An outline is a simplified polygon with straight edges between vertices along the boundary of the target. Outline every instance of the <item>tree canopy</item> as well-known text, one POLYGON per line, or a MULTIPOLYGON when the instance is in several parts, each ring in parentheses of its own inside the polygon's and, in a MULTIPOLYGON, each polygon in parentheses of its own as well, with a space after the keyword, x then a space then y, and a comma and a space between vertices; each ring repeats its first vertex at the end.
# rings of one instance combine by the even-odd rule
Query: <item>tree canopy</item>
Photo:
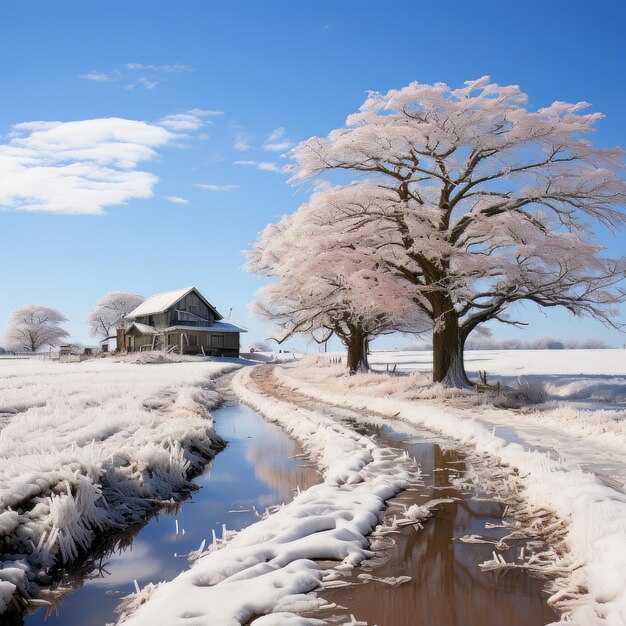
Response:
POLYGON ((9 318, 5 335, 6 347, 13 350, 36 352, 45 346, 53 347, 58 345, 62 339, 69 337, 68 333, 59 325, 67 321, 61 313, 54 309, 44 306, 32 304, 20 307, 14 310, 9 318))
POLYGON ((327 202, 327 194, 319 191, 293 215, 284 216, 278 224, 267 227, 248 256, 247 269, 275 280, 260 290, 260 298, 254 305, 256 312, 274 323, 274 337, 279 343, 296 333, 319 334, 318 342, 326 341, 333 333, 347 346, 350 369, 354 371, 366 366, 367 344, 374 337, 396 330, 417 332, 426 328, 426 319, 413 303, 410 286, 400 280, 360 243, 363 238, 357 224, 345 220, 341 207, 327 202))
POLYGON ((95 307, 90 313, 87 319, 92 335, 104 338, 108 337, 113 330, 125 327, 125 316, 142 303, 145 299, 141 295, 124 292, 109 292, 98 301, 95 307))
POLYGON ((527 300, 544 307, 562 306, 575 315, 589 315, 617 328, 617 305, 624 301, 625 260, 605 258, 603 248, 594 243, 590 225, 595 222, 614 230, 625 222, 624 152, 619 148, 595 148, 587 137, 602 114, 586 112, 589 104, 556 102, 533 112, 526 96, 517 86, 501 86, 484 77, 454 89, 440 82, 433 85, 414 83, 398 90, 370 93, 360 110, 347 118, 346 126, 332 131, 327 137, 312 137, 293 149, 292 183, 299 184, 335 169, 359 177, 351 184, 326 189, 317 204, 336 206, 341 214, 337 219, 359 232, 361 246, 368 249, 380 266, 411 286, 414 304, 433 322, 434 380, 454 385, 469 384, 463 368, 463 345, 469 334, 482 323, 493 320, 511 324, 523 323, 507 314, 511 303, 527 300))

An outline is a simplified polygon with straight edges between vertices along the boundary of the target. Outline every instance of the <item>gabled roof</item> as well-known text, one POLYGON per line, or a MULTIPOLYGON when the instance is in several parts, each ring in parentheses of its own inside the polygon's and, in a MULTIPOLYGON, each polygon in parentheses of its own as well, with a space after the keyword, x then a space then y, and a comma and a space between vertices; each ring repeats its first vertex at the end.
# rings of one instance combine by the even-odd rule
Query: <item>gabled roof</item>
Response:
POLYGON ((209 308, 214 314, 216 320, 224 319, 211 303, 194 287, 185 288, 153 295, 146 300, 126 316, 127 319, 134 319, 138 317, 163 313, 174 305, 180 300, 193 291, 209 308))

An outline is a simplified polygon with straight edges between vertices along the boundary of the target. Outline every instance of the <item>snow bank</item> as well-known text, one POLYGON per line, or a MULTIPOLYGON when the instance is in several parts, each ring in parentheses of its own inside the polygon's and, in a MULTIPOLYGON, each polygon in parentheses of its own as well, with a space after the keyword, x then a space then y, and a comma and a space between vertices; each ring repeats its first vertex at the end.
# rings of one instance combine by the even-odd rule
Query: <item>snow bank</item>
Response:
MULTIPOLYGON (((148 600, 137 608, 146 599, 140 594, 128 599, 121 620, 126 626, 139 626, 166 623, 171 626, 193 623, 213 623, 225 626, 245 624, 255 616, 273 614, 253 621, 254 625, 295 624, 320 624, 315 620, 306 620, 296 615, 298 611, 316 608, 322 601, 308 593, 337 577, 337 570, 354 567, 371 554, 367 537, 381 521, 386 500, 420 478, 412 461, 396 452, 377 446, 374 442, 320 413, 308 410, 262 395, 256 391, 250 368, 235 375, 233 387, 240 398, 278 424, 303 445, 323 472, 324 482, 301 493, 290 503, 226 541, 217 541, 190 569, 171 581, 151 590, 148 600), (341 561, 335 570, 323 571, 313 560, 341 561)), ((430 512, 427 508, 418 512, 418 520, 427 517, 430 512)))
POLYGON ((583 626, 602 624, 615 625, 626 623, 626 495, 601 484, 594 475, 578 470, 567 469, 562 462, 540 452, 529 452, 517 443, 510 443, 462 412, 428 403, 421 404, 391 397, 378 397, 367 394, 359 386, 360 376, 346 377, 338 367, 304 364, 276 369, 276 373, 284 384, 299 392, 326 402, 359 410, 371 411, 410 422, 454 438, 518 473, 523 490, 520 495, 531 507, 553 512, 567 525, 564 543, 566 550, 555 556, 553 570, 562 576, 557 582, 559 589, 549 601, 563 612, 563 617, 583 626))
POLYGON ((626 405, 626 378, 622 376, 620 377, 608 377, 576 378, 566 377, 553 381, 547 381, 544 383, 546 390, 552 397, 570 400, 588 400, 609 403, 626 405))
POLYGON ((207 409, 218 397, 209 388, 209 379, 235 366, 216 363, 188 363, 142 366, 102 359, 73 364, 26 361, 0 361, 0 414, 9 415, 8 423, 0 432, 0 552, 4 560, 0 565, 0 613, 6 609, 15 592, 27 598, 37 592, 38 583, 49 583, 49 567, 70 561, 89 548, 99 531, 122 527, 140 518, 159 501, 169 500, 175 491, 189 486, 188 474, 202 465, 222 443, 214 431, 207 409))

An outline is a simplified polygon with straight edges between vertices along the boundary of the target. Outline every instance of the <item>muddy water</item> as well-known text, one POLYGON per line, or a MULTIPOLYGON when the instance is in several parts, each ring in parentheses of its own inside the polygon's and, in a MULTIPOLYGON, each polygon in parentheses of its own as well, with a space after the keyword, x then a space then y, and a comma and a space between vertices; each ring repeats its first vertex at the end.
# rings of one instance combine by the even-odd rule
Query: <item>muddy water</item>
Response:
POLYGON ((69 574, 63 582, 70 591, 49 615, 42 608, 11 623, 29 626, 98 626, 115 621, 115 609, 121 597, 133 592, 135 579, 141 587, 146 583, 172 579, 189 566, 185 554, 197 549, 203 539, 211 540, 211 530, 221 537, 223 523, 230 529, 240 529, 257 520, 254 509, 262 513, 266 507, 290 501, 296 488, 305 489, 321 480, 307 461, 300 458, 302 450, 277 427, 264 421, 258 414, 242 405, 224 407, 213 413, 217 431, 229 442, 229 446, 215 457, 214 462, 194 481, 201 487, 190 498, 174 508, 150 519, 145 526, 117 539, 116 550, 69 574))
MULTIPOLYGON (((345 610, 330 610, 323 616, 331 623, 345 623, 350 621, 350 615, 371 625, 386 626, 542 626, 556 620, 556 614, 548 607, 542 581, 531 577, 519 570, 490 573, 481 571, 477 564, 491 558, 494 545, 462 543, 461 537, 476 534, 495 542, 509 532, 503 528, 485 529, 485 523, 501 524, 506 507, 485 494, 457 489, 451 482, 465 470, 464 458, 455 451, 445 449, 428 434, 407 436, 405 426, 399 426, 403 433, 388 426, 357 427, 366 434, 373 434, 383 445, 391 445, 406 450, 421 466, 424 473, 424 487, 415 492, 406 492, 392 502, 388 515, 414 503, 423 504, 433 498, 453 498, 453 502, 440 505, 433 518, 426 521, 422 530, 406 526, 400 534, 390 535, 395 545, 383 551, 378 561, 385 561, 366 572, 378 578, 409 576, 411 581, 394 587, 377 581, 363 583, 359 576, 365 570, 355 570, 349 579, 355 586, 323 592, 322 597, 329 602, 345 607, 345 610)), ((516 558, 523 543, 507 540, 509 549, 500 552, 508 562, 516 558)))

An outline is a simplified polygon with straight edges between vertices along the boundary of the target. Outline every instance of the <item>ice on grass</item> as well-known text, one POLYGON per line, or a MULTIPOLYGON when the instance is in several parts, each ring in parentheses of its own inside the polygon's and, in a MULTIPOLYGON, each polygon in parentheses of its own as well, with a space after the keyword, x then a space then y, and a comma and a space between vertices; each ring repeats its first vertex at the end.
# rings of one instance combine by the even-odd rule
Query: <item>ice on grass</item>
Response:
POLYGON ((145 365, 103 359, 70 364, 23 360, 0 360, 0 413, 11 415, 0 432, 0 551, 4 556, 0 568, 0 613, 6 609, 15 592, 28 597, 38 591, 34 581, 39 573, 56 564, 68 563, 90 548, 98 532, 118 529, 143 517, 158 501, 169 500, 174 493, 189 485, 189 471, 202 466, 223 443, 214 431, 207 408, 216 401, 215 393, 210 390, 210 378, 236 366, 226 363, 193 361, 145 365), (18 577, 10 575, 16 567, 23 573, 18 577))

